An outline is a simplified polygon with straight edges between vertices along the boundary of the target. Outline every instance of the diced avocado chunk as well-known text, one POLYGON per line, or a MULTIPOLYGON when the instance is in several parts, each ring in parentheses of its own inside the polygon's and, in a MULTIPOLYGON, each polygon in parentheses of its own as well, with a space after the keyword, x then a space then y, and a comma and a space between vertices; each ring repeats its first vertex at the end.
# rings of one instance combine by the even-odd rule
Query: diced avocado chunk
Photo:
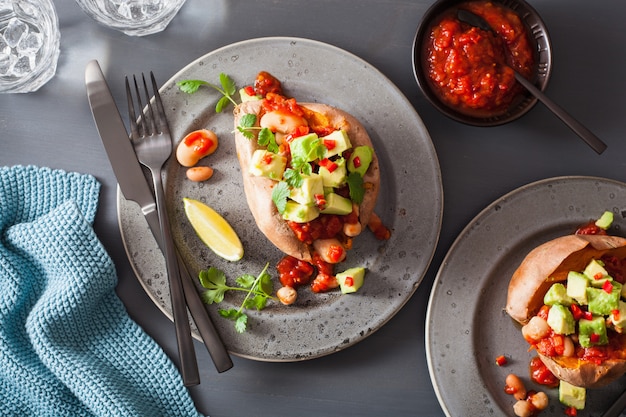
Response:
POLYGON ((249 173, 253 175, 266 177, 277 181, 281 180, 286 167, 287 160, 284 156, 270 152, 266 150, 259 149, 253 153, 249 169, 249 173))
POLYGON ((579 304, 586 305, 587 303, 587 293, 586 291, 589 286, 589 279, 584 275, 578 272, 570 271, 567 278, 567 295, 572 298, 578 301, 579 304))
POLYGON ((337 166, 331 171, 327 167, 323 166, 319 167, 318 173, 322 178, 324 187, 338 188, 344 185, 346 181, 347 177, 346 160, 342 157, 340 157, 332 162, 337 166))
POLYGON ((325 214, 346 215, 352 213, 352 201, 349 199, 332 192, 326 195, 326 206, 321 212, 325 214))
POLYGON ((294 201, 286 201, 285 209, 282 215, 283 219, 299 223, 305 223, 311 221, 319 216, 319 211, 316 206, 311 206, 300 204, 294 201))
POLYGON ((242 102, 254 101, 261 100, 263 96, 257 95, 249 95, 246 90, 245 88, 241 88, 240 90, 239 88, 239 93, 241 101, 242 102))
POLYGON ((314 173, 309 176, 303 176, 301 186, 297 188, 293 188, 290 193, 290 198, 299 203, 305 205, 315 205, 318 198, 323 198, 324 193, 322 177, 314 173))
POLYGON ((321 138, 321 140, 326 149, 324 156, 325 158, 329 158, 335 155, 340 155, 346 150, 352 147, 348 134, 345 130, 336 130, 328 135, 321 138))
POLYGON ((607 280, 612 280, 604 266, 602 261, 592 259, 583 272, 587 276, 590 281, 590 284, 595 287, 602 287, 607 280))
POLYGON ((355 172, 363 176, 364 176, 370 165, 372 161, 373 157, 373 148, 364 145, 362 146, 355 147, 350 156, 347 167, 349 172, 355 172))
POLYGON ((568 306, 573 303, 573 299, 567 294, 567 290, 565 286, 561 283, 557 283, 552 285, 546 293, 544 297, 544 304, 551 306, 557 304, 568 306))
POLYGON ((568 335, 575 332, 575 322, 572 314, 567 307, 560 304, 555 304, 549 310, 547 322, 550 327, 558 334, 568 335))
POLYGON ((367 270, 363 267, 354 267, 335 275, 340 286, 340 288, 343 294, 354 293, 363 285, 365 272, 367 270))
POLYGON ((605 230, 609 228, 614 220, 613 213, 609 211, 605 211, 598 220, 596 220, 595 224, 596 226, 605 230))
POLYGON ((617 311, 612 312, 609 318, 610 321, 619 333, 622 333, 626 328, 626 303, 620 300, 619 303, 619 307, 617 311))
POLYGON ((310 162, 320 158, 324 152, 324 148, 321 144, 320 139, 315 133, 310 133, 293 139, 289 144, 292 159, 298 159, 305 162, 310 162))
POLYGON ((595 345, 604 345, 608 343, 608 339, 604 317, 600 316, 595 316, 591 320, 583 319, 579 319, 579 344, 583 347, 591 347, 595 345))
POLYGON ((559 384, 559 401, 566 406, 576 408, 577 410, 581 410, 585 408, 586 396, 586 388, 577 387, 567 382, 561 380, 559 384))
POLYGON ((614 310, 619 309, 619 303, 622 286, 617 282, 612 282, 610 292, 603 288, 595 288, 591 287, 587 288, 588 309, 592 314, 603 315, 609 315, 614 310))

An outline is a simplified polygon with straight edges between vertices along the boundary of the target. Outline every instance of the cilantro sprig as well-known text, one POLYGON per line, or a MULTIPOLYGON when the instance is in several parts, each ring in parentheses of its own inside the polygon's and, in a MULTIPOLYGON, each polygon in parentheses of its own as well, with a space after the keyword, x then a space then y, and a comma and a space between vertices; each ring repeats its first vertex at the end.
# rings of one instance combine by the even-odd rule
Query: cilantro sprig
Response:
POLYGON ((254 308, 258 310, 265 308, 269 299, 276 300, 276 297, 272 296, 273 290, 273 283, 271 277, 267 272, 269 262, 257 277, 246 273, 235 280, 236 286, 229 286, 226 282, 226 276, 224 272, 214 267, 201 271, 199 275, 200 283, 206 290, 201 296, 203 301, 208 304, 219 303, 223 301, 227 291, 242 291, 247 293, 239 308, 219 309, 218 313, 223 317, 234 321, 235 329, 238 333, 244 333, 247 329, 248 317, 244 310, 254 308))
POLYGON ((202 86, 206 86, 216 90, 222 94, 222 96, 218 101, 215 108, 216 112, 220 113, 231 103, 236 106, 238 104, 233 97, 237 91, 236 83, 225 73, 220 73, 219 77, 220 81, 220 86, 201 80, 184 80, 177 82, 177 85, 181 91, 189 94, 193 94, 202 86))
POLYGON ((274 133, 270 129, 257 126, 255 126, 257 118, 257 116, 253 114, 245 114, 240 120, 237 130, 243 134, 247 139, 254 139, 255 135, 255 131, 258 131, 257 143, 261 146, 265 146, 269 152, 276 153, 280 150, 279 149, 274 133))

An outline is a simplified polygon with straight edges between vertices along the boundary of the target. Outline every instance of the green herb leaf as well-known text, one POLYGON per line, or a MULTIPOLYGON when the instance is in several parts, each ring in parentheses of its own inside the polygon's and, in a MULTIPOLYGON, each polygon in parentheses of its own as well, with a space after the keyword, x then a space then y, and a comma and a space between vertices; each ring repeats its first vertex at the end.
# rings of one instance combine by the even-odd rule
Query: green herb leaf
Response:
POLYGON ((183 80, 178 82, 177 83, 177 87, 178 86, 180 90, 188 94, 192 94, 196 92, 202 85, 208 85, 210 84, 206 82, 201 80, 183 80))
POLYGON ((239 124, 236 129, 243 134, 246 138, 250 139, 254 139, 255 133, 254 135, 254 130, 257 130, 254 126, 256 122, 256 115, 252 114, 245 114, 240 120, 239 124))
POLYGON ((218 303, 223 301, 225 293, 229 288, 226 284, 226 278, 223 272, 213 267, 212 267, 207 270, 200 271, 199 278, 202 286, 208 290, 203 293, 203 299, 206 304, 218 303))
POLYGON ((235 83, 234 82, 228 75, 224 73, 220 73, 220 83, 223 89, 227 96, 232 96, 237 92, 237 88, 235 83))
POLYGON ((354 203, 360 204, 363 200, 365 192, 363 179, 361 175, 355 172, 353 172, 348 175, 347 180, 349 191, 350 198, 354 203))
POLYGON ((237 102, 231 97, 237 92, 237 88, 233 80, 227 75, 221 72, 219 76, 221 87, 205 81, 199 80, 184 80, 177 82, 177 85, 181 91, 190 94, 196 93, 200 86, 207 86, 221 93, 223 97, 220 98, 217 103, 215 109, 218 113, 223 111, 228 106, 229 102, 236 106, 237 102))
POLYGON ((248 274, 244 274, 236 279, 237 288, 226 285, 226 277, 223 272, 213 267, 200 272, 199 276, 202 286, 208 289, 201 296, 202 300, 208 304, 223 302, 224 294, 227 290, 244 291, 246 295, 239 309, 234 308, 226 309, 218 309, 218 313, 223 317, 234 321, 235 328, 237 332, 242 333, 246 331, 248 318, 243 309, 253 308, 260 310, 266 307, 268 299, 276 299, 272 296, 273 290, 273 285, 271 277, 266 271, 270 263, 267 263, 261 273, 255 277, 248 274))
POLYGON ((287 199, 290 194, 289 186, 285 181, 280 181, 274 187, 272 191, 272 200, 277 208, 278 212, 281 214, 283 214, 286 208, 287 199))
POLYGON ((303 181, 302 175, 301 175, 300 171, 292 168, 287 168, 283 174, 283 177, 286 183, 290 186, 294 188, 298 188, 302 185, 303 181))
POLYGON ((256 277, 252 275, 248 274, 244 274, 236 279, 236 283, 241 287, 244 288, 251 289, 254 284, 256 277))
POLYGON ((266 146, 267 150, 273 153, 278 153, 278 146, 276 142, 275 135, 270 129, 266 128, 262 128, 259 133, 258 139, 257 143, 261 146, 266 146))

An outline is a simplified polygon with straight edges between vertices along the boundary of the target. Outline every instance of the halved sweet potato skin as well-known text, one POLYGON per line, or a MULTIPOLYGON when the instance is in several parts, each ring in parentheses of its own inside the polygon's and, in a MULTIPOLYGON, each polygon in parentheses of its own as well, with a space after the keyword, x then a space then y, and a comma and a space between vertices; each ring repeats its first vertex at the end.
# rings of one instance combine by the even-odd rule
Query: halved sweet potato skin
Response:
MULTIPOLYGON (((262 110, 262 101, 251 101, 242 103, 234 109, 235 139, 237 154, 242 172, 244 189, 248 205, 261 232, 279 249, 286 254, 308 262, 312 260, 312 248, 298 239, 287 223, 278 212, 271 198, 272 190, 276 182, 267 178, 254 176, 248 173, 252 155, 256 149, 260 148, 256 141, 247 138, 236 130, 241 118, 247 114, 254 114, 258 116, 262 110)), ((354 147, 364 145, 374 148, 368 133, 361 123, 354 117, 346 112, 328 105, 317 103, 298 103, 305 108, 309 118, 318 117, 317 122, 322 122, 337 129, 345 129, 354 147)), ((363 201, 359 207, 359 220, 364 231, 375 207, 380 185, 380 169, 378 159, 374 151, 373 159, 367 172, 364 177, 364 181, 367 185, 363 201)))
POLYGON ((509 283, 506 308, 507 313, 515 320, 521 324, 526 324, 539 310, 543 305, 543 299, 550 286, 554 283, 566 281, 568 271, 582 271, 591 259, 598 258, 607 253, 611 253, 621 258, 626 258, 626 239, 617 236, 599 235, 567 235, 547 242, 533 249, 524 259, 513 275, 509 283))
POLYGON ((558 378, 578 387, 591 388, 599 388, 607 385, 619 378, 626 373, 626 360, 622 359, 610 359, 598 364, 594 362, 564 357, 550 357, 540 354, 538 355, 547 368, 558 378))
MULTIPOLYGON (((534 249, 527 255, 513 275, 508 288, 506 311, 515 320, 524 326, 543 306, 543 299, 547 291, 552 284, 565 281, 569 271, 582 271, 592 259, 597 259, 607 254, 616 256, 621 259, 626 258, 626 239, 620 237, 603 235, 567 235, 547 242, 534 249)), ((556 377, 578 387, 595 388, 607 385, 626 373, 626 335, 618 335, 620 343, 623 347, 621 357, 606 360, 600 364, 575 357, 549 357, 539 353, 540 359, 556 377)))

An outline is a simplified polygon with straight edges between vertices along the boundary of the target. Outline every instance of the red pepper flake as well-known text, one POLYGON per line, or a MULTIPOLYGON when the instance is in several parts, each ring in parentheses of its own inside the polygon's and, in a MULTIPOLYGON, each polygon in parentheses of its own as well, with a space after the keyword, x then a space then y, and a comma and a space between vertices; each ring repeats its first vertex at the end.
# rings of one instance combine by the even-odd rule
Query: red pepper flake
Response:
POLYGON ((599 280, 603 278, 605 276, 600 272, 599 272, 595 274, 593 278, 596 280, 599 280))
POLYGON ((583 314, 583 318, 587 320, 591 320, 593 319, 593 315, 592 313, 588 311, 584 311, 583 314))
POLYGON ((575 304, 571 304, 570 306, 570 310, 573 316, 574 320, 576 320, 576 321, 583 317, 583 311, 579 306, 575 304))
POLYGON ((323 142, 324 146, 329 150, 333 150, 336 146, 336 141, 334 140, 325 139, 323 142))
POLYGON ((344 284, 349 287, 355 286, 354 285, 354 281, 353 277, 349 276, 345 278, 344 284))
POLYGON ((612 313, 614 320, 619 321, 620 319, 620 311, 619 309, 616 309, 612 310, 612 313))
POLYGON ((267 153, 268 154, 265 154, 263 158, 263 162, 268 165, 272 164, 273 160, 273 156, 271 154, 267 153))
POLYGON ((590 336, 590 342, 595 344, 599 342, 600 340, 600 335, 595 333, 592 333, 590 336))
POLYGON ((355 168, 359 168, 361 166, 361 162, 360 157, 356 156, 353 160, 353 163, 355 168))
POLYGON ((314 195, 315 201, 315 205, 321 210, 322 210, 326 207, 327 203, 327 202, 323 194, 316 194, 314 195))
POLYGON ((575 407, 569 406, 571 407, 567 407, 564 411, 565 415, 569 416, 570 417, 576 417, 577 415, 577 410, 575 407))
POLYGON ((247 86, 243 88, 245 92, 248 96, 255 96, 256 94, 253 87, 251 86, 247 86))
POLYGON ((503 355, 501 355, 497 357, 495 361, 498 366, 503 366, 507 364, 507 358, 503 355))
POLYGON ((338 165, 334 162, 327 158, 326 158, 319 161, 319 165, 324 167, 331 173, 335 171, 338 167, 338 165))
POLYGON ((610 281, 606 280, 602 287, 604 291, 610 294, 613 290, 613 285, 610 281))

